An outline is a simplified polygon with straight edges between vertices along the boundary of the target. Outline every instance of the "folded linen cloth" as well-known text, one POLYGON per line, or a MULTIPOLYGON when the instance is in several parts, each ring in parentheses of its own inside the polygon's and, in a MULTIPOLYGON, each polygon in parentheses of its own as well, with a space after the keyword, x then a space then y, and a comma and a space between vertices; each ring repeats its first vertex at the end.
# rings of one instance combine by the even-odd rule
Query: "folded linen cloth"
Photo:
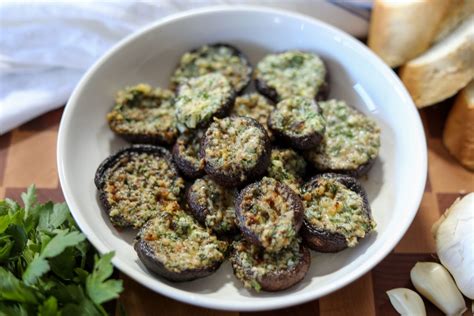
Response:
POLYGON ((365 37, 368 26, 368 11, 362 7, 371 1, 357 0, 353 1, 269 0, 254 1, 246 0, 201 0, 195 1, 173 0, 139 1, 130 0, 120 1, 80 1, 31 2, 5 1, 0 3, 0 135, 37 116, 65 104, 74 87, 87 69, 106 51, 118 41, 145 25, 171 14, 191 9, 212 5, 256 4, 288 9, 312 16, 332 24, 358 37, 365 37))

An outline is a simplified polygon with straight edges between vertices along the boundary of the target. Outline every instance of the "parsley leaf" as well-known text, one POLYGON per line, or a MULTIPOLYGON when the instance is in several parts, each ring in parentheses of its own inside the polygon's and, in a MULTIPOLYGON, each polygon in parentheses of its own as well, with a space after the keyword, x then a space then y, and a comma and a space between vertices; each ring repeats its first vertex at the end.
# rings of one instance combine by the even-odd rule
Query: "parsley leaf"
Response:
POLYGON ((63 315, 108 315, 101 304, 118 296, 122 290, 122 281, 109 279, 114 271, 111 262, 113 252, 100 257, 90 245, 75 223, 66 204, 55 204, 51 202, 43 204, 38 203, 35 187, 31 186, 21 196, 24 207, 9 199, 0 200, 0 315, 40 315, 44 316, 63 315))
POLYGON ((115 252, 111 252, 102 256, 100 259, 96 256, 95 258, 95 263, 93 272, 87 277, 86 282, 86 287, 88 295, 96 304, 100 304, 111 299, 119 297, 117 296, 123 289, 121 280, 110 280, 106 281, 106 279, 110 277, 113 272, 113 269, 111 264, 111 260, 115 252))

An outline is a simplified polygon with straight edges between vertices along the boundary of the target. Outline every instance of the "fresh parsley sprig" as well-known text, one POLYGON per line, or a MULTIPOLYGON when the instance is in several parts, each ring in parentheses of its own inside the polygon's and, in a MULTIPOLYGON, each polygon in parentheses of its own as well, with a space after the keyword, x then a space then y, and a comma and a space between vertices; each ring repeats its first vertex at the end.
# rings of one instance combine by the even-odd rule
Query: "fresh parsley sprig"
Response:
POLYGON ((73 219, 66 204, 38 203, 35 187, 31 186, 22 196, 24 207, 9 199, 0 200, 0 316, 7 315, 107 315, 101 304, 117 297, 123 289, 121 280, 109 279, 113 272, 111 261, 114 252, 99 257, 79 229, 73 219))

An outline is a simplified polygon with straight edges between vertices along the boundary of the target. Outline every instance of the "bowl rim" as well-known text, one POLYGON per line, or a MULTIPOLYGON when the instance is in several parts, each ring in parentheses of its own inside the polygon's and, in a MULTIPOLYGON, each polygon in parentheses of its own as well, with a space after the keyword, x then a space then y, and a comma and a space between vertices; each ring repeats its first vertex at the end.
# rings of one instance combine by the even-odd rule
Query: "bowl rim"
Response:
POLYGON ((418 158, 416 162, 419 176, 414 178, 412 198, 406 209, 413 210, 404 217, 397 235, 393 236, 368 260, 364 262, 355 270, 336 280, 324 289, 316 293, 312 291, 304 293, 292 293, 286 296, 265 297, 266 303, 251 301, 240 301, 237 305, 233 300, 211 298, 199 295, 161 283, 157 286, 153 283, 148 282, 149 277, 136 272, 116 256, 111 260, 115 267, 142 285, 158 293, 182 302, 207 308, 231 311, 259 311, 282 308, 304 303, 327 295, 353 282, 369 271, 385 258, 399 242, 405 234, 417 213, 423 195, 427 174, 427 151, 426 140, 422 123, 418 111, 406 89, 395 73, 374 53, 366 46, 352 36, 341 30, 322 21, 306 15, 286 10, 254 5, 219 5, 195 9, 170 15, 146 26, 127 36, 112 47, 89 68, 76 86, 64 109, 59 128, 57 146, 57 165, 60 183, 65 199, 77 224, 90 242, 101 254, 111 251, 94 233, 81 213, 77 204, 66 174, 63 158, 66 151, 66 139, 67 127, 73 118, 72 114, 73 108, 85 84, 101 65, 124 46, 147 33, 151 32, 164 25, 195 16, 225 12, 239 12, 271 14, 300 20, 307 23, 315 24, 319 27, 337 35, 363 54, 368 55, 370 60, 391 83, 392 88, 397 90, 399 96, 410 109, 416 133, 413 133, 413 139, 419 146, 418 158))

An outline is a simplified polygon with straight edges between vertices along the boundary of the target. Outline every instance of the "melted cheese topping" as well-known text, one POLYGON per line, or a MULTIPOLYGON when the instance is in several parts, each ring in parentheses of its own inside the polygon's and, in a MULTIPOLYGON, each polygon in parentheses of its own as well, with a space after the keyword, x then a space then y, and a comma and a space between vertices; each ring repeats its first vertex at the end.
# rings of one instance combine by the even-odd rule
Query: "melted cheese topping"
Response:
POLYGON ((206 163, 232 174, 238 174, 243 181, 246 176, 246 171, 254 167, 265 150, 265 135, 263 131, 249 122, 249 119, 244 117, 229 117, 222 119, 216 119, 207 130, 205 135, 207 142, 205 149, 205 157, 206 163))
POLYGON ((114 225, 121 226, 132 226, 136 228, 140 227, 150 218, 156 215, 163 206, 170 202, 178 200, 181 192, 184 187, 184 181, 178 176, 170 162, 166 159, 149 153, 131 153, 122 157, 106 174, 107 180, 104 188, 107 200, 110 206, 110 211, 109 215, 110 219, 114 225))
POLYGON ((168 142, 172 142, 178 133, 176 125, 174 101, 174 94, 172 91, 159 88, 153 89, 148 84, 140 84, 135 86, 127 88, 118 92, 113 110, 107 115, 107 119, 112 130, 120 134, 135 134, 158 135, 164 138, 168 142))
POLYGON ((323 84, 325 83, 326 69, 321 59, 316 54, 297 51, 289 51, 279 54, 270 54, 263 58, 257 65, 255 72, 255 76, 271 88, 275 89, 279 97, 279 100, 294 96, 303 96, 313 99, 317 94, 323 84))
POLYGON ((268 118, 273 110, 274 108, 269 102, 266 98, 257 93, 251 93, 236 98, 233 109, 230 115, 243 116, 250 117, 258 121, 266 130, 268 135, 271 137, 272 135, 267 125, 268 118))
POLYGON ((190 189, 191 196, 200 206, 206 210, 205 219, 205 226, 210 228, 219 233, 223 233, 231 231, 236 227, 235 220, 235 210, 234 203, 236 192, 234 189, 229 189, 219 185, 207 176, 203 178, 196 180, 190 189))
POLYGON ((185 82, 180 86, 176 103, 176 117, 180 125, 177 126, 183 130, 187 128, 193 129, 209 121, 219 110, 223 108, 230 99, 234 92, 227 79, 222 75, 218 73, 212 73, 199 77, 193 78, 185 82))
POLYGON ((243 240, 237 241, 232 244, 234 251, 230 260, 236 277, 241 280, 246 288, 253 288, 257 291, 260 291, 261 287, 260 283, 262 279, 270 274, 278 274, 284 271, 289 271, 295 269, 302 259, 302 254, 300 250, 300 239, 295 239, 288 247, 277 253, 271 253, 262 251, 262 249, 243 240))
POLYGON ((219 72, 228 79, 235 90, 239 91, 244 88, 248 81, 252 70, 246 59, 238 55, 234 49, 224 46, 211 46, 205 45, 192 52, 185 53, 182 57, 179 65, 171 79, 173 84, 179 85, 190 78, 201 76, 213 72, 219 72))
POLYGON ((169 270, 178 273, 186 270, 205 269, 210 267, 224 260, 228 244, 219 240, 206 229, 200 226, 190 215, 179 209, 179 206, 175 205, 157 214, 157 216, 149 221, 140 232, 139 236, 151 246, 157 259, 169 270))
POLYGON ((263 247, 268 251, 273 252, 277 252, 286 247, 291 243, 297 234, 297 232, 294 227, 295 223, 295 214, 292 203, 294 201, 287 190, 283 190, 281 185, 275 180, 271 178, 265 177, 262 180, 246 188, 240 204, 241 213, 244 221, 244 225, 251 231, 257 235, 263 247))
POLYGON ((341 234, 345 237, 349 247, 353 247, 358 244, 358 239, 363 238, 371 231, 375 229, 376 225, 374 221, 368 216, 363 207, 364 206, 362 197, 339 182, 333 179, 319 179, 317 187, 304 187, 302 192, 303 202, 305 209, 305 218, 312 226, 332 232, 341 234))
POLYGON ((185 133, 179 136, 176 143, 178 147, 180 157, 190 163, 196 171, 203 170, 204 166, 204 159, 199 158, 200 144, 201 139, 203 135, 203 130, 198 130, 193 133, 185 133))
POLYGON ((282 101, 277 104, 276 108, 271 115, 270 121, 271 127, 289 136, 294 137, 301 137, 313 134, 315 133, 320 134, 324 133, 326 123, 323 117, 319 114, 317 105, 312 99, 301 97, 292 97, 282 101))
POLYGON ((268 168, 268 176, 277 180, 287 185, 297 193, 299 193, 300 189, 300 185, 302 181, 302 176, 304 175, 306 168, 306 163, 302 156, 301 156, 291 149, 273 149, 271 153, 271 162, 268 168))
POLYGON ((380 129, 375 121, 365 116, 356 110, 349 106, 344 101, 331 100, 319 103, 327 123, 325 134, 322 141, 316 148, 309 151, 307 157, 318 168, 322 170, 336 170, 355 169, 372 159, 376 158, 378 154, 380 146, 380 129))

